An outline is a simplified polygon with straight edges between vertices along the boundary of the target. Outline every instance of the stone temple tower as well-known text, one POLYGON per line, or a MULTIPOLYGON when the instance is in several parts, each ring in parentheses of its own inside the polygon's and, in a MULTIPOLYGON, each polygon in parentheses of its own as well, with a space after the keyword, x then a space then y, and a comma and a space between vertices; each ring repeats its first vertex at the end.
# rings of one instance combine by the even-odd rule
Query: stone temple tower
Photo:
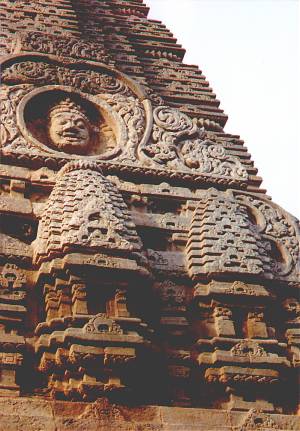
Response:
POLYGON ((297 368, 300 362, 299 337, 300 304, 298 299, 299 277, 299 227, 296 219, 272 201, 260 187, 261 179, 240 137, 223 131, 227 119, 205 77, 198 68, 183 63, 184 50, 161 22, 147 19, 148 8, 142 0, 3 0, 0 6, 1 24, 1 116, 0 213, 0 429, 13 430, 188 430, 296 430, 299 425, 296 420, 298 387, 297 368))

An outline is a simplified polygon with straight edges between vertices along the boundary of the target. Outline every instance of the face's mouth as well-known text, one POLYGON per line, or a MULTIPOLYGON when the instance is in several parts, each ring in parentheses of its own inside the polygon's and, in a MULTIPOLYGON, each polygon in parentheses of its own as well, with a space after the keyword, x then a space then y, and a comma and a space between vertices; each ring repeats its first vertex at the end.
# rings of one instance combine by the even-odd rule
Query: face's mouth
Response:
POLYGON ((69 141, 81 141, 82 139, 82 137, 75 133, 63 133, 62 135, 61 133, 61 138, 69 141))
POLYGON ((77 132, 65 131, 67 132, 63 132, 62 131, 61 136, 66 137, 77 137, 78 135, 78 133, 77 132))
POLYGON ((77 137, 65 136, 64 136, 63 138, 70 141, 75 141, 82 140, 77 137))
POLYGON ((70 150, 76 148, 82 148, 88 145, 88 141, 89 137, 83 130, 78 129, 74 127, 68 127, 68 128, 57 130, 54 136, 49 135, 55 145, 65 149, 69 148, 70 150))

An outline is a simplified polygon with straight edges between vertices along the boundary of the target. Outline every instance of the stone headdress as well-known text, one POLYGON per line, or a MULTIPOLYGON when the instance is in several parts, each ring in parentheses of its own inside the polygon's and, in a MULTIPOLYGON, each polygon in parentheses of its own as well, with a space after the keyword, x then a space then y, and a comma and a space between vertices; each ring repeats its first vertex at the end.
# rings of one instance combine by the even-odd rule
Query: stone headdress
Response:
POLYGON ((93 124, 87 115, 86 111, 85 111, 81 105, 77 104, 69 98, 66 98, 55 104, 49 109, 47 117, 49 121, 50 119, 59 114, 64 112, 73 113, 78 115, 78 114, 83 118, 84 118, 87 123, 89 126, 91 131, 95 133, 99 132, 99 127, 93 124))
POLYGON ((87 123, 90 123, 90 121, 83 109, 80 105, 78 105, 69 98, 65 98, 67 99, 62 100, 58 103, 53 105, 48 112, 48 118, 50 119, 60 113, 65 112, 71 113, 78 114, 85 119, 87 123))

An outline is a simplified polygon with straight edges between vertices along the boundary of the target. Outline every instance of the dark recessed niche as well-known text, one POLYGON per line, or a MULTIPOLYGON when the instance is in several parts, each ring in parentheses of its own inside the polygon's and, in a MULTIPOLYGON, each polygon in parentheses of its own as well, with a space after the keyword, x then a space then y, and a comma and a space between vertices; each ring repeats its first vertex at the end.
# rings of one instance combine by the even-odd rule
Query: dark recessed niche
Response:
POLYGON ((167 251, 169 247, 170 234, 167 232, 161 229, 157 228, 148 228, 142 227, 144 228, 137 228, 137 232, 141 239, 143 243, 143 247, 146 249, 151 249, 159 251, 167 251))
POLYGON ((36 238, 37 230, 37 223, 33 220, 23 218, 11 215, 7 215, 1 214, 0 217, 0 232, 7 235, 18 239, 28 244, 29 244, 36 238))

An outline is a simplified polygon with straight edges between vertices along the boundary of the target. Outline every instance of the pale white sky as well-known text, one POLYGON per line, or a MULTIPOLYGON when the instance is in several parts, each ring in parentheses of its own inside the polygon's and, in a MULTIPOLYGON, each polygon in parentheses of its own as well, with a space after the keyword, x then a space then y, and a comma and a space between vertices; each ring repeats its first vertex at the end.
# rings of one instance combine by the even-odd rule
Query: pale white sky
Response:
POLYGON ((264 180, 262 185, 275 202, 300 219, 300 36, 300 19, 299 15, 300 5, 299 0, 144 0, 150 8, 149 18, 161 20, 174 35, 186 50, 185 63, 198 65, 206 77, 221 103, 221 107, 229 117, 225 131, 240 135, 252 156, 260 175, 264 180))

